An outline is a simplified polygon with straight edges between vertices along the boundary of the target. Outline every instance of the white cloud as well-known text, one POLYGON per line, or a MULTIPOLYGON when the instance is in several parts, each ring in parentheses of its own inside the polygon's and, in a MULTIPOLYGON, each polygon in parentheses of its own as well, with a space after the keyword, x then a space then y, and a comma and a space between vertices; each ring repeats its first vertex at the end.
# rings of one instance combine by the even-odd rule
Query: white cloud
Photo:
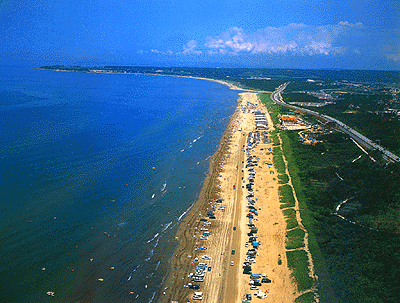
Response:
MULTIPOLYGON (((385 41, 385 43, 380 46, 380 52, 387 60, 395 62, 399 62, 400 60, 400 43, 394 43, 397 41, 392 41, 391 40, 392 44, 387 43, 390 41, 385 41)), ((400 34, 400 31, 398 31, 398 34, 400 34)))
POLYGON ((241 28, 233 27, 222 33, 214 37, 208 36, 204 45, 209 54, 222 53, 236 54, 245 53, 250 53, 255 54, 259 53, 276 54, 284 54, 289 53, 305 55, 332 55, 344 53, 346 49, 346 45, 341 45, 337 43, 339 39, 347 35, 352 30, 363 28, 361 23, 351 24, 346 21, 333 25, 317 26, 310 26, 300 23, 293 23, 283 27, 269 27, 252 32, 247 33, 241 28))
POLYGON ((198 50, 196 50, 197 46, 197 42, 194 40, 190 40, 183 48, 185 49, 182 52, 182 54, 194 54, 199 55, 203 52, 202 51, 198 50))
POLYGON ((387 53, 389 54, 384 54, 384 55, 387 59, 391 61, 398 62, 400 61, 400 53, 387 53))
POLYGON ((173 52, 170 50, 166 51, 162 51, 155 49, 151 49, 150 52, 155 54, 166 55, 173 55, 173 52))

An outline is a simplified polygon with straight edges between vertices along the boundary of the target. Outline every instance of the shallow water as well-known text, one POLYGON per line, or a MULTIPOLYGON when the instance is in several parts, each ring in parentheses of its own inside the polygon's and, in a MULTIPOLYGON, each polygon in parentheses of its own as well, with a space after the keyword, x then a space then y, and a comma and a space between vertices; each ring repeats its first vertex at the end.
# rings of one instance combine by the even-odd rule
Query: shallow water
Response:
POLYGON ((196 200, 207 171, 209 157, 214 151, 236 105, 237 93, 220 84, 193 79, 136 75, 113 75, 51 72, 22 68, 10 68, 0 67, 0 137, 1 194, 0 201, 1 281, 0 295, 3 300, 15 302, 79 301, 86 302, 151 302, 157 296, 167 271, 169 259, 175 248, 174 236, 179 223, 187 210, 196 200), (46 291, 54 291, 55 298, 46 295, 46 291))

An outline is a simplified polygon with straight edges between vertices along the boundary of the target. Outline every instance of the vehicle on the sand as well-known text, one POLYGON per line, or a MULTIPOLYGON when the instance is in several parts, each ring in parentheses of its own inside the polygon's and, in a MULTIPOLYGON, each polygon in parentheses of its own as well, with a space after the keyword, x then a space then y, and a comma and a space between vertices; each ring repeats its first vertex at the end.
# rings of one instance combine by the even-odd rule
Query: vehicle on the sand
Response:
POLYGON ((200 289, 200 285, 198 284, 196 284, 188 283, 188 288, 191 289, 200 289))

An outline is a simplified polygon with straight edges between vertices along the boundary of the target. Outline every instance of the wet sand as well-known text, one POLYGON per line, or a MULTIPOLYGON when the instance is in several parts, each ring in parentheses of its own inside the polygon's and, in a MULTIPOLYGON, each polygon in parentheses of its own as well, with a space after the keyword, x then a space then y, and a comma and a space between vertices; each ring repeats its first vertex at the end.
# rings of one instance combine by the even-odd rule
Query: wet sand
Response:
MULTIPOLYGON (((203 282, 193 284, 200 284, 200 290, 203 294, 203 302, 241 302, 246 293, 251 293, 254 301, 262 300, 254 297, 255 290, 250 291, 249 276, 244 274, 242 267, 247 251, 245 244, 248 239, 247 196, 247 190, 245 186, 249 174, 246 168, 246 158, 243 145, 247 145, 247 138, 249 131, 254 131, 255 125, 254 114, 247 111, 257 109, 266 113, 270 130, 273 125, 265 107, 260 104, 255 93, 241 93, 237 107, 224 134, 218 149, 210 160, 209 172, 198 200, 191 210, 183 220, 177 234, 178 247, 171 261, 170 273, 157 302, 186 302, 192 299, 195 290, 185 287, 190 281, 188 274, 193 273, 198 261, 207 263, 211 270, 206 272, 203 282), (214 207, 216 219, 208 219, 209 225, 205 225, 199 218, 206 218, 206 211, 214 207), (199 228, 207 228, 211 233, 207 240, 200 240, 202 233, 199 228), (208 247, 206 251, 194 250, 198 246, 208 247), (211 256, 211 260, 202 260, 203 255, 211 256), (219 198, 225 199, 222 203, 213 204, 219 198), (194 257, 200 258, 196 263, 194 257), (235 265, 230 265, 233 260, 235 265), (222 210, 221 205, 225 206, 222 210)), ((280 206, 278 194, 278 182, 273 168, 264 163, 272 160, 272 155, 266 154, 268 148, 272 148, 272 144, 260 143, 251 153, 261 158, 255 168, 256 174, 253 189, 259 214, 255 223, 259 230, 258 237, 261 242, 256 262, 252 267, 252 273, 266 273, 273 283, 263 283, 259 290, 269 293, 265 300, 271 302, 294 302, 296 290, 287 267, 285 246, 286 224, 280 206), (280 258, 282 265, 277 264, 280 258)))

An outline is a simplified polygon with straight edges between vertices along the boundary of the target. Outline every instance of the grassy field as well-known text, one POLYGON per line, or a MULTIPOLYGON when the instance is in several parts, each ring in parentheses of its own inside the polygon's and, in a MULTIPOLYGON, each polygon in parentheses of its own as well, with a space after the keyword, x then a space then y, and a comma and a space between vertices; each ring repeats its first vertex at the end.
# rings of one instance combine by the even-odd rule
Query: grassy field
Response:
POLYGON ((296 298, 295 303, 311 303, 315 302, 315 296, 314 292, 307 292, 296 298))
POLYGON ((282 156, 280 155, 274 155, 273 158, 273 163, 275 168, 279 174, 285 174, 286 170, 286 166, 282 156))
POLYGON ((281 204, 282 202, 281 208, 295 207, 295 200, 293 195, 293 191, 291 186, 287 184, 286 184, 279 187, 278 191, 280 199, 281 204))
POLYGON ((280 174, 282 175, 278 175, 278 179, 279 179, 278 183, 280 184, 284 184, 288 183, 289 179, 288 175, 286 174, 280 174))
POLYGON ((287 232, 286 247, 286 249, 292 249, 301 248, 305 246, 304 241, 305 233, 302 229, 298 228, 297 228, 287 232))
POLYGON ((309 265, 307 253, 303 250, 296 250, 294 251, 288 251, 286 252, 288 263, 288 267, 293 271, 292 275, 297 285, 298 291, 302 291, 310 289, 313 286, 314 282, 310 275, 309 269, 308 267, 309 265))
POLYGON ((287 218, 286 222, 287 224, 287 229, 292 229, 298 226, 298 222, 296 218, 296 214, 294 209, 290 208, 282 210, 284 214, 287 218))

